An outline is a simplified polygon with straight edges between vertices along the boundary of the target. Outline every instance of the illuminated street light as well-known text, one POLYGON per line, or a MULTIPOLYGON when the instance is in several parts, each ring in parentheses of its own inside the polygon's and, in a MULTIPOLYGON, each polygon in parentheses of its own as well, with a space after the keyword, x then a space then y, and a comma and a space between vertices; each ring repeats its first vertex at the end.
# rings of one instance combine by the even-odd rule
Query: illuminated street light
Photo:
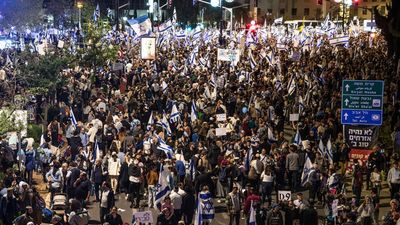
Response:
POLYGON ((77 5, 79 16, 78 20, 79 18, 79 30, 81 30, 81 10, 83 7, 83 2, 79 1, 78 0, 77 5))

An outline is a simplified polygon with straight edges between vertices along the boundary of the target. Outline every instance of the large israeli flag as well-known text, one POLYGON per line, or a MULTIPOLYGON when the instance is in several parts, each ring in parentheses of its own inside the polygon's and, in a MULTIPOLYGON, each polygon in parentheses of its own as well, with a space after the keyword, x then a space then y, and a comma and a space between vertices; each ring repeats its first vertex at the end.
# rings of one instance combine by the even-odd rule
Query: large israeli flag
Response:
POLYGON ((198 119, 197 112, 197 108, 194 100, 192 100, 191 113, 191 121, 192 123, 196 121, 198 119))
POLYGON ((174 122, 176 123, 177 122, 180 120, 180 114, 178 110, 176 105, 174 104, 172 107, 171 113, 170 116, 170 121, 171 123, 174 122))
POLYGON ((163 151, 166 155, 168 159, 172 159, 174 155, 174 151, 172 147, 164 143, 161 143, 161 141, 157 147, 158 150, 163 151))
POLYGON ((312 170, 312 163, 309 157, 307 155, 306 161, 304 165, 304 166, 301 178, 301 185, 304 187, 309 181, 309 176, 312 170))
POLYGON ((168 184, 168 175, 166 171, 165 172, 164 167, 161 163, 160 168, 159 178, 158 180, 157 189, 155 199, 155 207, 158 207, 156 208, 161 209, 161 204, 164 199, 171 191, 171 189, 169 185, 168 184))
POLYGON ((73 112, 72 107, 70 107, 70 119, 76 130, 77 126, 77 122, 73 112))
POLYGON ((200 192, 199 196, 199 200, 201 208, 200 211, 201 217, 201 221, 204 222, 208 222, 210 225, 215 216, 215 211, 214 209, 212 197, 210 192, 200 192))
POLYGON ((166 132, 168 136, 171 136, 172 133, 171 130, 169 123, 166 117, 165 113, 164 112, 163 117, 161 122, 163 129, 165 129, 166 132))
POLYGON ((256 212, 253 205, 253 201, 251 201, 250 213, 249 222, 248 224, 251 225, 256 225, 256 212))

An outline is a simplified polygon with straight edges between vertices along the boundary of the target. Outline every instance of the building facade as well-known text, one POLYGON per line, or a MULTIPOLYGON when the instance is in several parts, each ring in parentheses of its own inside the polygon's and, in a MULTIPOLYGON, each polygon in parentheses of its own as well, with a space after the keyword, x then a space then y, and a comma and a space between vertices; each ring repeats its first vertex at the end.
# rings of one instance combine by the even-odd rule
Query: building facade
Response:
MULTIPOLYGON (((264 18, 269 18, 273 19, 282 17, 286 20, 302 20, 303 18, 307 20, 322 20, 329 13, 333 19, 334 18, 341 17, 343 12, 343 2, 350 1, 348 0, 340 0, 339 3, 335 0, 239 0, 238 2, 250 4, 249 14, 251 17, 264 18)), ((371 7, 377 7, 381 14, 387 14, 386 4, 389 4, 390 0, 358 0, 358 7, 354 6, 355 0, 350 0, 354 3, 350 7, 346 7, 346 15, 350 18, 357 16, 360 20, 371 19, 371 7)))

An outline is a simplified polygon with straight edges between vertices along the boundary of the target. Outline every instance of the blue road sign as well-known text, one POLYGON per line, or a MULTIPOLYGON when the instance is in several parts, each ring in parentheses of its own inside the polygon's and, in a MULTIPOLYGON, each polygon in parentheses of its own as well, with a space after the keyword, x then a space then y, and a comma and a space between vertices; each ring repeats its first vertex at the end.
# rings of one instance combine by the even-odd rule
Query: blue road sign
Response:
POLYGON ((343 80, 342 85, 342 101, 341 120, 342 124, 355 125, 382 125, 383 117, 383 104, 384 82, 379 80, 343 80))

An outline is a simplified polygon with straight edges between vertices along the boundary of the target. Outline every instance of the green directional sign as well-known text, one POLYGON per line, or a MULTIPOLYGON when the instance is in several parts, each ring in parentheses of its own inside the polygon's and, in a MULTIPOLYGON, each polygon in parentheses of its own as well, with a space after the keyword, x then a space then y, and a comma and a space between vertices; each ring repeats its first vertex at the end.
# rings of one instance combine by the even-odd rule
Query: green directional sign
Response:
POLYGON ((345 80, 343 81, 342 94, 344 95, 348 95, 346 94, 353 95, 369 95, 382 96, 383 94, 383 82, 379 80, 345 80))

